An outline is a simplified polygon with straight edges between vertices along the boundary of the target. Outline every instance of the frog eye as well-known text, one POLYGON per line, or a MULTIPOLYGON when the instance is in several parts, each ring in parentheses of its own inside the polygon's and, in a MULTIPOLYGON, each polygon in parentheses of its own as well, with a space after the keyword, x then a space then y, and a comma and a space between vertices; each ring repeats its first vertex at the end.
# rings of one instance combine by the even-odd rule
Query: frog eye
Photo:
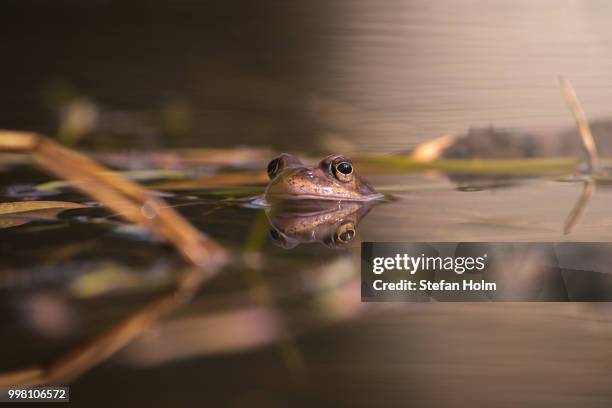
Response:
POLYGON ((276 158, 272 160, 268 163, 267 169, 267 173, 270 179, 274 179, 275 177, 279 172, 282 167, 281 164, 281 160, 280 158, 276 158))
POLYGON ((338 244, 346 244, 350 242, 355 236, 356 231, 355 226, 353 222, 348 222, 339 226, 336 231, 334 237, 334 241, 338 244))
POLYGON ((286 153, 282 153, 270 161, 267 167, 267 174, 271 180, 275 178, 280 172, 287 168, 302 166, 304 165, 298 158, 286 153))
POLYGON ((333 165, 333 169, 335 177, 339 180, 343 182, 348 182, 352 181, 353 177, 353 170, 354 172, 353 166, 349 161, 343 160, 344 161, 339 161, 333 165))

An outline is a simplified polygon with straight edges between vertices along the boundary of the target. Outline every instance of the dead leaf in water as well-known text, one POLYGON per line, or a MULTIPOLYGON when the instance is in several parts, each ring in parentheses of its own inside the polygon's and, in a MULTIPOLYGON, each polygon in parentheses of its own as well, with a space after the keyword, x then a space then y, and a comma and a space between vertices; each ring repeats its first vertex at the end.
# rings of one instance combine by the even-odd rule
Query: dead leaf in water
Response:
POLYGON ((89 206, 73 202, 53 201, 22 201, 20 202, 12 202, 0 203, 0 215, 11 215, 16 213, 20 213, 52 209, 58 209, 62 210, 78 208, 85 208, 89 206))
POLYGON ((58 214, 67 209, 84 208, 89 206, 77 203, 57 201, 24 201, 22 202, 14 202, 0 203, 0 229, 14 227, 26 224, 37 219, 52 220, 56 219, 58 214))
POLYGON ((0 229, 14 227, 26 224, 30 222, 31 220, 25 218, 1 217, 0 215, 0 229))

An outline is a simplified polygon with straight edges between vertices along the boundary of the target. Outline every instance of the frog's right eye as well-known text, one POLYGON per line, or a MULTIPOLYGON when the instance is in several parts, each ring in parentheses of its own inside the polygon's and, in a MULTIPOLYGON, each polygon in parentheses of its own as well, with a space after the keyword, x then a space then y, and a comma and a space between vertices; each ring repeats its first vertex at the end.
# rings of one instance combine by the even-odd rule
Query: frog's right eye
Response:
POLYGON ((352 164, 348 161, 340 161, 333 164, 333 173, 337 179, 343 182, 349 182, 353 180, 353 168, 352 164))
POLYGON ((278 173, 282 170, 282 163, 280 158, 276 158, 272 160, 268 163, 267 169, 267 173, 268 175, 271 180, 275 178, 278 173))

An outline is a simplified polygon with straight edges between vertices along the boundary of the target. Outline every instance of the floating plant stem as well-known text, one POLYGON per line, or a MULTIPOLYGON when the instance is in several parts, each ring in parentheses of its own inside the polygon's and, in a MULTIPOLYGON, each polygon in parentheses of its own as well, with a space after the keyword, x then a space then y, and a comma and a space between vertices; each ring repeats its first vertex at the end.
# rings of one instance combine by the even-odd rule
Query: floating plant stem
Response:
POLYGON ((556 158, 532 158, 510 159, 445 159, 428 162, 419 161, 407 156, 394 155, 378 156, 372 155, 370 156, 362 156, 354 158, 354 162, 364 166, 363 172, 367 174, 398 174, 415 173, 430 170, 434 170, 456 174, 508 175, 527 176, 561 175, 575 171, 576 159, 560 157, 556 158))

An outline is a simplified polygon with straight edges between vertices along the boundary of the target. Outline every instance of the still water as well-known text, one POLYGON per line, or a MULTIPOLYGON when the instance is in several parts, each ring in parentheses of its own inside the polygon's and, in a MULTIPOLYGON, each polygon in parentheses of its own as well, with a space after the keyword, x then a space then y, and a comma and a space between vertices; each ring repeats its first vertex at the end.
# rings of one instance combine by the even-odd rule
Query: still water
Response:
MULTIPOLYGON (((181 146, 260 146, 317 156, 331 152, 356 153, 402 151, 433 137, 481 126, 518 127, 545 132, 573 124, 558 88, 557 75, 570 77, 590 118, 612 116, 612 52, 611 5, 604 1, 460 1, 362 1, 287 3, 267 1, 258 6, 238 2, 150 6, 146 11, 134 7, 110 8, 103 1, 87 7, 70 4, 34 13, 16 4, 7 6, 0 45, 13 63, 1 66, 3 96, 0 125, 56 133, 59 116, 74 98, 86 98, 95 105, 97 122, 75 145, 83 150, 142 150, 181 146)), ((585 304, 424 304, 371 305, 359 303, 359 241, 564 241, 609 241, 612 237, 611 190, 599 185, 571 235, 563 235, 563 223, 583 190, 582 184, 546 178, 522 181, 508 186, 461 191, 442 174, 396 175, 365 174, 371 184, 394 198, 375 206, 359 223, 357 239, 346 248, 332 249, 315 242, 286 250, 271 242, 264 211, 229 200, 259 194, 263 188, 174 191, 168 198, 190 221, 232 251, 233 263, 203 287, 196 299, 103 364, 84 374, 73 385, 72 400, 99 406, 145 402, 153 406, 200 403, 245 406, 410 404, 416 406, 475 405, 610 406, 610 308, 585 304)), ((1 370, 44 363, 106 329, 171 288, 182 261, 169 249, 97 208, 69 210, 56 217, 0 229, 1 370)), ((53 179, 29 166, 5 166, 2 173, 3 201, 16 201, 15 185, 30 186, 53 179)), ((87 198, 64 188, 42 199, 88 202, 87 198)))

